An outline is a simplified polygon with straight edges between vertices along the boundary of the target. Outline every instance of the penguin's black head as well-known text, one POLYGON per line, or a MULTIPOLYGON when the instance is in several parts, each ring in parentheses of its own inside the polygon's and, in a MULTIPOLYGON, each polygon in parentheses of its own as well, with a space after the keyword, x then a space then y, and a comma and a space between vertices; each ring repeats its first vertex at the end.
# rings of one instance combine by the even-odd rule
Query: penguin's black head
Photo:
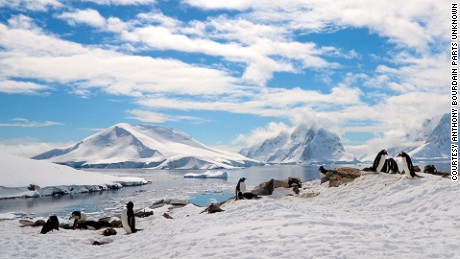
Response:
POLYGON ((79 211, 76 211, 72 212, 72 213, 69 219, 80 219, 81 217, 81 212, 79 211))
POLYGON ((384 149, 379 152, 379 153, 383 155, 388 155, 387 151, 384 149))
POLYGON ((239 179, 241 180, 239 181, 243 182, 247 179, 244 177, 243 177, 239 179))
POLYGON ((131 201, 126 204, 126 205, 128 209, 133 209, 134 205, 133 206, 133 201, 132 203, 131 201))
POLYGON ((326 172, 327 174, 327 170, 323 167, 325 166, 320 166, 319 170, 320 172, 325 174, 326 172))
POLYGON ((401 152, 400 155, 399 153, 397 157, 404 157, 404 158, 408 157, 408 154, 404 152, 401 152))

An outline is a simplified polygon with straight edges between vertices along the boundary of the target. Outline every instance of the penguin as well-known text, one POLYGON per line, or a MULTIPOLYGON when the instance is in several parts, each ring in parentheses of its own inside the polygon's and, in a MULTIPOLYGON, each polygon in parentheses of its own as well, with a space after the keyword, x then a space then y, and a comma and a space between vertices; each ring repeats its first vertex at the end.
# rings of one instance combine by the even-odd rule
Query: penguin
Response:
POLYGON ((397 163, 393 158, 390 158, 385 160, 385 172, 388 173, 393 174, 400 173, 399 170, 397 163))
POLYGON ((49 217, 49 218, 45 224, 42 228, 40 233, 43 234, 45 234, 54 229, 59 230, 59 221, 57 217, 58 216, 53 215, 49 217))
POLYGON ((137 231, 135 227, 135 218, 133 208, 134 207, 133 202, 132 203, 131 201, 127 203, 121 214, 122 225, 125 230, 128 234, 134 233, 137 231))
POLYGON ((403 169, 405 173, 410 175, 412 178, 415 177, 423 178, 423 177, 416 174, 414 168, 413 164, 410 157, 407 153, 403 152, 401 152, 398 156, 398 157, 402 157, 402 161, 403 169))
POLYGON ((84 212, 80 211, 74 211, 69 218, 69 220, 73 219, 74 221, 74 225, 73 223, 72 229, 74 229, 74 230, 81 224, 85 222, 86 222, 86 214, 84 212))
POLYGON ((386 156, 388 155, 387 151, 383 149, 379 152, 374 160, 372 168, 373 170, 374 171, 380 173, 378 172, 382 172, 382 170, 385 164, 386 156))
POLYGON ((105 221, 86 221, 87 217, 85 213, 81 211, 73 211, 69 219, 74 219, 74 223, 72 227, 74 230, 78 228, 80 229, 84 229, 97 230, 101 228, 107 227, 111 227, 111 224, 105 221))
POLYGON ((242 192, 240 193, 245 193, 246 191, 246 186, 245 182, 246 178, 245 177, 241 177, 243 178, 240 178, 238 182, 236 187, 235 194, 236 199, 239 199, 239 193, 242 192))
POLYGON ((238 195, 238 199, 242 200, 243 199, 259 199, 262 197, 259 197, 255 194, 251 192, 244 192, 246 193, 239 192, 238 195))

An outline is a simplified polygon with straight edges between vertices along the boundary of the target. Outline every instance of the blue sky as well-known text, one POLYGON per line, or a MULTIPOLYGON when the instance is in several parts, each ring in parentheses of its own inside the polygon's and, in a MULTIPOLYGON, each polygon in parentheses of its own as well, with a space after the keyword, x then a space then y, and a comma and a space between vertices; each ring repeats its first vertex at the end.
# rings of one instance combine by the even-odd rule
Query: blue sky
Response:
POLYGON ((359 0, 327 1, 322 0, 250 1, 179 0, 175 1, 149 0, 0 0, 0 151, 29 156, 54 147, 63 147, 119 122, 156 124, 180 129, 205 144, 235 150, 303 124, 325 128, 340 135, 348 152, 360 155, 403 143, 410 146, 415 138, 407 137, 420 130, 425 119, 438 118, 449 110, 449 67, 450 1, 370 1, 364 5, 359 0))

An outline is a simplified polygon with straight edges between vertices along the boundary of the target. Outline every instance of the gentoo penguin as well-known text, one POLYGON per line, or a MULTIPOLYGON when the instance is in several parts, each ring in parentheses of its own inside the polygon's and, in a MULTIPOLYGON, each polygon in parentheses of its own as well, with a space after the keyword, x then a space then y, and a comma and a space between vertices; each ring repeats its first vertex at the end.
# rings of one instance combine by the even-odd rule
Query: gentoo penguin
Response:
POLYGON ((73 211, 69 219, 74 219, 74 223, 72 227, 74 230, 78 228, 80 229, 84 229, 97 230, 104 227, 111 227, 111 224, 105 221, 88 221, 85 213, 81 211, 73 211))
POLYGON ((45 234, 54 229, 59 230, 59 221, 57 217, 58 216, 53 215, 52 217, 51 215, 45 224, 42 228, 40 233, 43 234, 45 234))
POLYGON ((400 173, 399 170, 397 163, 393 158, 390 158, 385 160, 385 172, 388 173, 393 174, 400 173))
POLYGON ((133 202, 132 203, 131 201, 127 203, 121 214, 122 225, 125 231, 129 234, 134 233, 137 231, 135 227, 135 218, 133 208, 134 207, 133 202))
POLYGON ((86 222, 86 214, 84 212, 80 211, 74 211, 69 218, 69 220, 73 219, 74 221, 74 223, 72 229, 74 229, 74 230, 81 224, 85 222, 86 222))
POLYGON ((416 174, 414 168, 413 164, 410 157, 407 153, 403 152, 401 152, 398 156, 398 157, 402 157, 402 163, 405 174, 409 174, 412 178, 414 177, 418 177, 423 178, 423 177, 416 174))
POLYGON ((381 150, 377 155, 375 159, 374 160, 372 168, 373 170, 374 171, 379 173, 380 171, 381 173, 383 166, 384 168, 386 157, 388 154, 386 150, 381 150))
POLYGON ((240 178, 238 182, 236 187, 235 194, 236 199, 240 198, 239 197, 239 193, 242 192, 240 193, 245 193, 246 191, 246 186, 245 182, 246 178, 245 177, 241 177, 243 178, 240 178))
POLYGON ((243 199, 259 199, 262 197, 259 197, 255 194, 251 192, 244 192, 246 193, 239 192, 238 195, 238 199, 242 200, 243 199))

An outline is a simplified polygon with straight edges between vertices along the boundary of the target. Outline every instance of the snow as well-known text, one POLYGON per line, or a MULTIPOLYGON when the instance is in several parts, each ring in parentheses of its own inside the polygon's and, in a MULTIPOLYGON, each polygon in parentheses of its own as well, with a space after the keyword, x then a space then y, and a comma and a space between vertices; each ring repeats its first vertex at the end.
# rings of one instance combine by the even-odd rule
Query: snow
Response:
POLYGON ((219 171, 205 171, 207 172, 199 173, 188 173, 184 174, 184 177, 187 178, 220 178, 227 179, 228 177, 228 176, 227 172, 219 171))
POLYGON ((330 188, 316 180, 306 183, 298 196, 286 196, 289 192, 277 189, 275 196, 268 196, 258 200, 229 201, 220 207, 226 211, 214 214, 199 213, 205 209, 191 204, 170 211, 167 206, 154 209, 154 216, 136 219, 136 224, 142 231, 128 235, 121 228, 117 229, 118 235, 104 238, 99 231, 60 229, 41 236, 39 228, 20 227, 17 220, 0 221, 0 247, 3 258, 146 258, 191 258, 457 258, 460 251, 458 240, 460 228, 460 203, 457 183, 441 177, 424 174, 424 178, 410 179, 401 175, 365 174, 351 183, 335 188, 330 188), (160 215, 167 211, 174 219, 166 219, 160 215), (107 244, 100 246, 91 246, 95 240, 107 244))
POLYGON ((46 159, 53 162, 71 164, 76 167, 131 168, 185 169, 205 169, 245 167, 261 163, 236 153, 213 149, 204 145, 183 133, 177 130, 165 127, 148 125, 133 125, 125 123, 119 123, 107 129, 88 137, 71 147, 52 150, 33 157, 35 159, 46 159))
POLYGON ((271 163, 318 163, 343 162, 352 162, 356 160, 352 154, 346 153, 339 137, 335 134, 328 131, 323 128, 317 130, 301 125, 294 129, 292 133, 286 132, 281 132, 278 136, 268 139, 249 148, 241 150, 240 153, 254 159, 271 163))
POLYGON ((36 197, 44 195, 51 195, 57 193, 77 193, 104 190, 110 188, 120 188, 124 186, 147 184, 146 179, 135 177, 116 177, 104 174, 80 171, 70 167, 51 163, 47 161, 41 161, 19 157, 3 153, 0 153, 0 198, 29 197, 36 197), (36 186, 36 190, 28 190, 28 186, 32 184, 36 186))

